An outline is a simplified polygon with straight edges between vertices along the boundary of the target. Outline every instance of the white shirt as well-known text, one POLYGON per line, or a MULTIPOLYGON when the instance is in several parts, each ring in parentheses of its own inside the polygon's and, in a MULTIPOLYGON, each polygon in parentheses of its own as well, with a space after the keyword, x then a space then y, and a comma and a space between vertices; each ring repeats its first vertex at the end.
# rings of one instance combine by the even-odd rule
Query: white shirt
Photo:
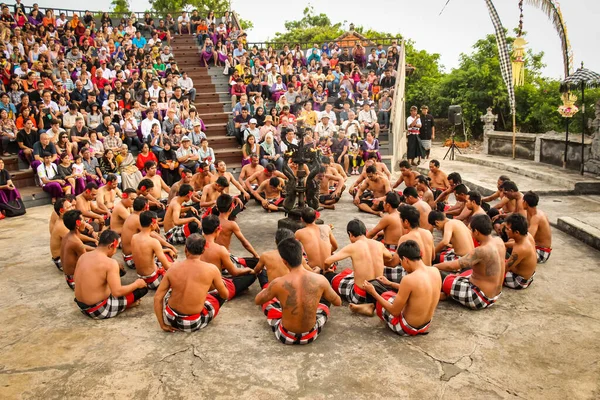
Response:
POLYGON ((317 123, 317 124, 315 128, 315 132, 321 137, 323 136, 332 137, 332 136, 336 130, 336 126, 330 121, 329 122, 326 126, 321 122, 317 123))
POLYGON ((407 124, 408 134, 419 134, 421 125, 420 116, 418 115, 415 117, 409 116, 407 119, 407 124), (411 128, 410 126, 413 122, 417 118, 417 122, 415 126, 411 128))
POLYGON ((334 111, 332 109, 329 113, 325 111, 322 111, 319 116, 319 120, 320 119, 325 115, 329 116, 330 122, 330 123, 334 123, 332 124, 337 125, 337 117, 334 111))
POLYGON ((47 178, 48 180, 52 180, 58 173, 56 165, 52 163, 48 166, 47 166, 43 163, 37 167, 37 173, 41 181, 43 182, 42 178, 47 178))
POLYGON ((377 122, 377 117, 375 113, 371 108, 368 112, 364 110, 361 110, 358 114, 358 118, 359 122, 365 122, 371 124, 375 122, 377 122))
POLYGON ((160 123, 159 120, 154 118, 151 120, 147 118, 145 118, 141 123, 141 132, 143 136, 144 140, 150 135, 152 127, 154 124, 158 124, 160 127, 160 123))
POLYGON ((345 130, 347 126, 349 128, 346 132, 346 137, 350 137, 353 133, 359 135, 359 130, 360 126, 359 122, 355 119, 351 122, 348 120, 343 122, 340 129, 345 130))
MULTIPOLYGON (((288 147, 283 140, 280 143, 280 149, 282 153, 283 153, 287 152, 288 148, 288 147)), ((291 142, 291 144, 296 145, 298 144, 298 142, 296 138, 293 138, 291 142)))
POLYGON ((152 87, 148 88, 148 91, 152 100, 157 100, 159 95, 159 93, 162 89, 163 88, 159 86, 156 88, 153 87, 155 86, 150 86, 152 87))
POLYGON ((181 16, 178 17, 178 23, 181 23, 182 25, 186 25, 190 20, 189 16, 186 15, 185 17, 181 16))
POLYGON ((188 77, 189 78, 184 79, 183 77, 180 77, 177 82, 180 87, 185 90, 188 91, 193 88, 193 83, 192 79, 188 77))
POLYGON ((248 137, 251 135, 253 135, 254 136, 256 140, 255 141, 257 144, 260 139, 260 129, 256 127, 253 129, 252 129, 248 127, 244 132, 244 142, 246 142, 248 137))

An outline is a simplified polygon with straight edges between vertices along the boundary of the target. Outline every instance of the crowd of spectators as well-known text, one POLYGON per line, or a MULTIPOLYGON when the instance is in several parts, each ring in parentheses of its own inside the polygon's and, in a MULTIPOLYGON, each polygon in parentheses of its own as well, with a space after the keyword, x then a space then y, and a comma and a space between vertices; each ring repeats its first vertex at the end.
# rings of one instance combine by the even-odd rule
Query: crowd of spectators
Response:
MULTIPOLYGON (((170 14, 156 22, 149 13, 139 22, 134 15, 117 20, 104 13, 98 22, 91 13, 55 16, 53 10, 41 10, 36 3, 29 10, 18 0, 14 6, 0 5, 0 155, 16 154, 35 171, 38 183, 55 198, 67 193, 78 194, 90 180, 102 185, 109 174, 116 174, 123 189, 136 186, 143 176, 145 161, 156 161, 166 183, 170 185, 178 181, 183 167, 194 171, 202 162, 214 169, 215 155, 205 134, 205 126, 194 104, 196 93, 192 79, 178 67, 171 52, 170 41, 174 35, 194 35, 201 50, 199 56, 204 63, 222 66, 230 82, 233 111, 230 133, 236 136, 243 153, 242 163, 247 163, 252 153, 260 154, 262 164, 273 162, 281 169, 286 144, 280 139, 285 136, 294 144, 298 118, 315 134, 307 134, 306 143, 317 146, 337 157, 336 161, 354 166, 353 173, 370 151, 378 154, 378 132, 388 126, 399 46, 395 42, 387 50, 380 45, 369 54, 360 44, 349 50, 332 43, 304 51, 286 46, 278 54, 272 49, 247 48, 245 33, 234 27, 229 12, 217 19, 212 12, 202 18, 196 10, 189 16, 185 11, 175 20, 170 14)), ((3 192, 11 187, 0 182, 3 192)))

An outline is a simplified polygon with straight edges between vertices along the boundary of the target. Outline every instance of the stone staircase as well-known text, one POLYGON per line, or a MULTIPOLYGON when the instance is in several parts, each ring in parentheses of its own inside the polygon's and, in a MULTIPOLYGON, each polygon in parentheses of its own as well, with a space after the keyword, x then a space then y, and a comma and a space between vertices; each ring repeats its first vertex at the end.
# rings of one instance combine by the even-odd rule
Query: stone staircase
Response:
POLYGON ((231 105, 227 77, 222 74, 222 68, 213 66, 208 68, 200 66, 200 56, 195 37, 189 35, 177 36, 172 40, 171 47, 176 60, 181 71, 186 71, 193 82, 197 93, 195 103, 199 114, 206 126, 206 134, 209 140, 210 146, 214 149, 217 160, 224 160, 230 168, 239 168, 241 164, 242 153, 237 144, 235 138, 226 136, 228 123, 231 119, 231 105))
POLYGON ((2 157, 5 164, 5 168, 9 173, 13 182, 21 195, 26 208, 50 204, 51 200, 50 196, 42 190, 42 188, 36 185, 34 177, 34 171, 15 156, 10 156, 8 157, 2 157))

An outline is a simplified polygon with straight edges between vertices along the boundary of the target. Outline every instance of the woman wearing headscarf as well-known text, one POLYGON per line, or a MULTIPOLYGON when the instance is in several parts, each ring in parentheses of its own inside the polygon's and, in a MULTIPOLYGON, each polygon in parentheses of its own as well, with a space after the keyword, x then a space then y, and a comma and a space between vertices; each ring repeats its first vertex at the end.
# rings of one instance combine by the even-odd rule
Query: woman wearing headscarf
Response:
POLYGON ((265 139, 260 145, 260 162, 263 167, 266 167, 269 163, 273 163, 279 171, 282 171, 284 163, 283 157, 279 145, 275 141, 272 133, 266 133, 265 139))

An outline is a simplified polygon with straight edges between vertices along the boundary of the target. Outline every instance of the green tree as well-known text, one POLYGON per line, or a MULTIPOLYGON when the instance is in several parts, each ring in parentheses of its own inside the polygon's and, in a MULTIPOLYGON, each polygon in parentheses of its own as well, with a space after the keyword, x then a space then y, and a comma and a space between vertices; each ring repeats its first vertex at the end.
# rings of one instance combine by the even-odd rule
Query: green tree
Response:
POLYGON ((241 28, 241 29, 245 31, 253 29, 254 25, 252 21, 243 19, 242 18, 238 18, 241 28))
POLYGON ((130 12, 129 4, 128 0, 112 0, 111 3, 111 10, 113 13, 120 14, 129 14, 130 12))
POLYGON ((206 16, 209 11, 213 11, 216 15, 221 15, 229 9, 229 0, 149 0, 153 11, 161 15, 168 13, 176 13, 180 10, 186 10, 190 11, 196 8, 202 16, 206 16))
POLYGON ((284 25, 287 32, 277 32, 272 40, 274 42, 296 43, 297 42, 313 42, 320 43, 334 39, 343 34, 342 23, 333 24, 326 14, 316 14, 311 4, 303 10, 303 16, 300 20, 292 21, 286 21, 284 25))

